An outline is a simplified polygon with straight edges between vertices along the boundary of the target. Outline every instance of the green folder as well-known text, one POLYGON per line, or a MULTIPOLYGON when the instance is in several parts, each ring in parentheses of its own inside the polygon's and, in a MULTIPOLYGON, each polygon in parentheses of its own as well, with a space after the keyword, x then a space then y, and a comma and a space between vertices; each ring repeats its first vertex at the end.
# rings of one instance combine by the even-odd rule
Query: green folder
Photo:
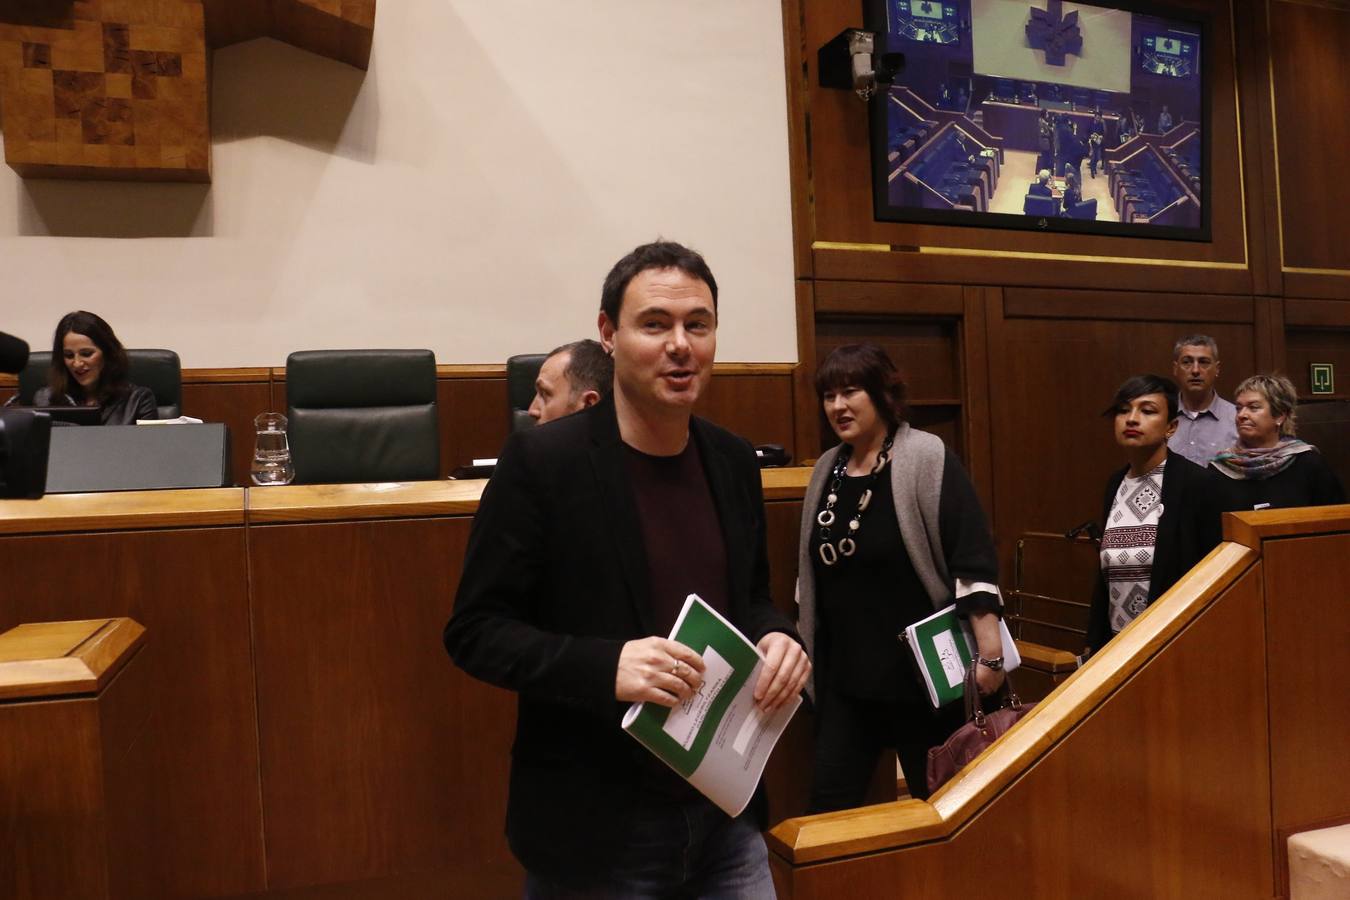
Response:
MULTIPOLYGON (((907 627, 902 638, 910 650, 916 668, 934 709, 963 697, 965 671, 976 656, 977 644, 968 622, 957 615, 954 604, 907 627)), ((1020 655, 1005 621, 999 620, 1005 671, 1011 671, 1020 665, 1020 655)))

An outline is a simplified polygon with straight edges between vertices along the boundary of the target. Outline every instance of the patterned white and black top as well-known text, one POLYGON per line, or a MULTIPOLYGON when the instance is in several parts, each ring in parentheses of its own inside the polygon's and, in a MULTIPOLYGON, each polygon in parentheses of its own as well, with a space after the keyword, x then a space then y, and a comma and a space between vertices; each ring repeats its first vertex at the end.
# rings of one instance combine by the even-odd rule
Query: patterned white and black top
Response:
POLYGON ((1100 559, 1108 590, 1110 629, 1118 633, 1147 607, 1158 526, 1163 512, 1162 489, 1166 459, 1155 468, 1140 477, 1124 477, 1114 499, 1100 546, 1100 559))

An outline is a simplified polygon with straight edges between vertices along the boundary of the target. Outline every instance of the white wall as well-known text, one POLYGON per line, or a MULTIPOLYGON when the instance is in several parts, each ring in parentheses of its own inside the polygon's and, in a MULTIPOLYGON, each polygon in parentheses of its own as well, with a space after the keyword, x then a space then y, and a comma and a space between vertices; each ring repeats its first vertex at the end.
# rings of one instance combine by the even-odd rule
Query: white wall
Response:
POLYGON ((633 246, 660 235, 691 244, 705 253, 723 290, 719 361, 796 361, 782 25, 779 0, 592 0, 580 4, 533 0, 381 0, 370 72, 364 73, 269 40, 219 50, 214 57, 214 184, 207 186, 24 181, 0 166, 0 328, 45 347, 59 314, 84 306, 107 317, 127 345, 175 347, 189 367, 280 365, 293 349, 356 346, 428 346, 443 363, 494 362, 594 333, 600 283, 609 266, 633 246))
POLYGON ((1062 6, 1064 16, 1077 10, 1083 43, 1083 55, 1068 55, 1064 66, 1046 65, 1044 51, 1029 48, 1025 30, 1031 5, 1023 0, 972 0, 973 67, 976 74, 1055 83, 1099 90, 1126 93, 1130 92, 1132 55, 1131 13, 1123 11, 1067 2, 1062 6))

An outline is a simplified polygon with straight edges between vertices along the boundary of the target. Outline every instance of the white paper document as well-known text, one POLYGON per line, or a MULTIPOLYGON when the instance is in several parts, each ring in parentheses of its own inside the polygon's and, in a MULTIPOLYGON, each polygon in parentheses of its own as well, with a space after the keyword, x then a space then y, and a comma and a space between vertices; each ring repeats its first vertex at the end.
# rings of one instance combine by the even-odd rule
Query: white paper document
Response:
POLYGON ((695 595, 689 595, 669 638, 685 644, 702 656, 706 669, 698 692, 673 709, 654 704, 634 703, 623 718, 623 728, 731 816, 739 815, 751 798, 774 746, 802 701, 797 695, 767 717, 755 704, 753 693, 764 663, 757 650, 734 626, 695 595))

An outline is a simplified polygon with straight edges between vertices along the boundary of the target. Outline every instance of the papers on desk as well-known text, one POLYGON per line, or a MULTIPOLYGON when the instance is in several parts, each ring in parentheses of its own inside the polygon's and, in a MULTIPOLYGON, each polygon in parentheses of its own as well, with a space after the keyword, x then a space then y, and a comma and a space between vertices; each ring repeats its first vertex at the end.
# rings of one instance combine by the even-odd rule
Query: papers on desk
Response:
POLYGON ((689 594, 669 637, 700 653, 707 667, 699 690, 685 702, 672 709, 649 703, 634 703, 626 714, 621 727, 732 817, 739 815, 751 798, 773 748, 802 701, 798 695, 766 717, 754 703, 753 692, 764 663, 756 648, 730 623, 695 594, 689 594))
POLYGON ((179 417, 168 419, 136 420, 136 425, 162 425, 185 424, 203 424, 203 420, 188 416, 179 416, 179 417))

